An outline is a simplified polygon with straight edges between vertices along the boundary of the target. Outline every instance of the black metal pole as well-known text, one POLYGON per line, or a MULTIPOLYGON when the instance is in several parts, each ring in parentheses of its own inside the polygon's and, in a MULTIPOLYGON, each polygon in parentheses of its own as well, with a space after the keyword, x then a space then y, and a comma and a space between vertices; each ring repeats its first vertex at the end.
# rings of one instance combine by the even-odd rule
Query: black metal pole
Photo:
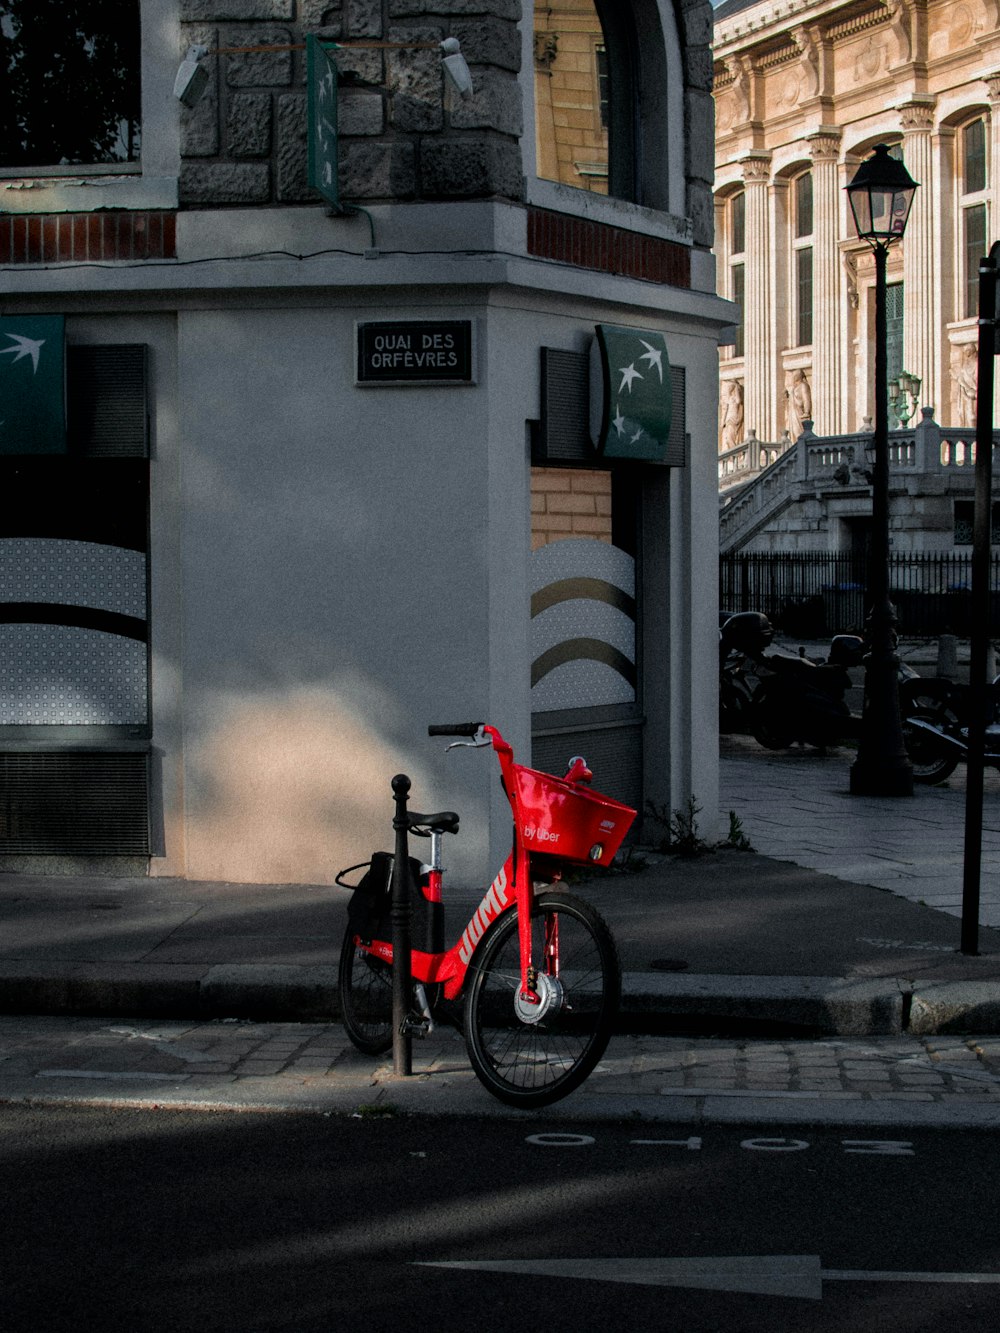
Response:
POLYGON ((961 952, 978 955, 984 782, 984 746, 990 694, 987 672, 990 638, 990 581, 994 347, 997 271, 993 256, 979 261, 977 410, 974 513, 971 585, 971 617, 967 773, 961 938, 961 952))
POLYGON ((395 807, 393 825, 395 832, 395 847, 392 878, 392 903, 391 914, 393 959, 392 988, 393 1042, 393 1072, 397 1075, 409 1076, 412 1072, 412 1040, 407 1024, 410 1009, 412 984, 411 969, 411 927, 412 905, 410 891, 407 813, 406 808, 411 782, 407 775, 399 774, 392 779, 395 807))
POLYGON ((872 528, 868 567, 869 633, 860 742, 857 758, 850 771, 850 794, 884 796, 913 796, 912 768, 905 748, 899 711, 898 680, 899 661, 895 651, 894 617, 889 588, 889 472, 886 281, 887 246, 878 243, 874 247, 876 274, 875 301, 875 393, 872 528))

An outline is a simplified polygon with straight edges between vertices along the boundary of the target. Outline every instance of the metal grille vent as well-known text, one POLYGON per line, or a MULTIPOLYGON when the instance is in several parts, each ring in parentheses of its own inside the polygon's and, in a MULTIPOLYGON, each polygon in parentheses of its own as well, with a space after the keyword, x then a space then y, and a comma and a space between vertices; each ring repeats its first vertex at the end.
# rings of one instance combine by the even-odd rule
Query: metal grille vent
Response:
POLYGON ((68 346, 67 353, 68 448, 72 455, 95 458, 148 457, 147 372, 147 349, 145 345, 104 345, 100 346, 68 346))
MULTIPOLYGON (((558 774, 565 772, 569 759, 576 754, 583 754, 594 774, 594 788, 639 810, 642 802, 642 724, 634 722, 620 727, 596 727, 592 731, 582 727, 574 727, 561 734, 556 728, 532 736, 532 765, 544 771, 558 774)), ((544 715, 535 716, 535 723, 544 721, 544 715)))
POLYGON ((543 347, 541 351, 541 417, 538 461, 556 462, 595 463, 595 454, 589 436, 589 359, 588 354, 543 347))
POLYGON ((672 390, 672 408, 671 425, 663 465, 679 467, 687 465, 686 398, 686 372, 684 367, 671 365, 670 370, 672 390))
POLYGON ((84 753, 43 753, 0 753, 0 855, 149 855, 148 800, 148 763, 145 754, 84 753))

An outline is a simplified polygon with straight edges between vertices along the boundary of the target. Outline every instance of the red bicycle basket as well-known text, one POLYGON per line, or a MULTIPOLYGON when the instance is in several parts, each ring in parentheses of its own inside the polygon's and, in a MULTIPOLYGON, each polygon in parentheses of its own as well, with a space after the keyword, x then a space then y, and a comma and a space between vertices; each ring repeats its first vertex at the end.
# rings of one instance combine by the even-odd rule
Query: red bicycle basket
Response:
POLYGON ((543 852, 569 861, 606 866, 610 863, 635 819, 635 810, 604 795, 545 773, 515 764, 513 767, 520 820, 520 834, 529 852, 543 852))

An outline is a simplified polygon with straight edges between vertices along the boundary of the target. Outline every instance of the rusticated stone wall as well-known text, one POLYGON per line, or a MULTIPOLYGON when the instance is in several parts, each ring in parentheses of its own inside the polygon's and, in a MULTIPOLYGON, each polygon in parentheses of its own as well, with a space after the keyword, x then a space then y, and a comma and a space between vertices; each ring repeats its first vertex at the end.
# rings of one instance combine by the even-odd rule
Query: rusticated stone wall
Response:
MULTIPOLYGON (((520 0, 181 0, 182 42, 216 48, 299 44, 308 33, 346 42, 435 42, 457 36, 474 75, 475 91, 464 100, 446 84, 438 50, 345 50, 339 53, 340 189, 342 199, 359 203, 487 197, 522 199, 520 63, 520 0)), ((315 203, 317 197, 307 184, 305 54, 303 50, 208 56, 211 81, 198 106, 182 111, 181 203, 186 207, 315 203)))

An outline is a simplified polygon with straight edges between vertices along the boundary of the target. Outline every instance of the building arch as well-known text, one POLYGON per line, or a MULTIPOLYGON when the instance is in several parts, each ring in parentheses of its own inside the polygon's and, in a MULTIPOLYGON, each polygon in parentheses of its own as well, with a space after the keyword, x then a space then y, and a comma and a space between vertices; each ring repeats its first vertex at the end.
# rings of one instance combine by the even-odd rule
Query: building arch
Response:
POLYGON ((871 155, 877 145, 885 144, 893 155, 893 150, 904 151, 904 138, 902 128, 898 123, 872 133, 866 134, 864 138, 846 147, 843 156, 852 176, 860 162, 871 155))
POLYGON ((979 117, 984 118, 988 123, 991 118, 991 110, 989 102, 985 99, 978 100, 953 102, 949 109, 941 114, 938 123, 938 129, 956 129, 961 127, 966 123, 979 117))

